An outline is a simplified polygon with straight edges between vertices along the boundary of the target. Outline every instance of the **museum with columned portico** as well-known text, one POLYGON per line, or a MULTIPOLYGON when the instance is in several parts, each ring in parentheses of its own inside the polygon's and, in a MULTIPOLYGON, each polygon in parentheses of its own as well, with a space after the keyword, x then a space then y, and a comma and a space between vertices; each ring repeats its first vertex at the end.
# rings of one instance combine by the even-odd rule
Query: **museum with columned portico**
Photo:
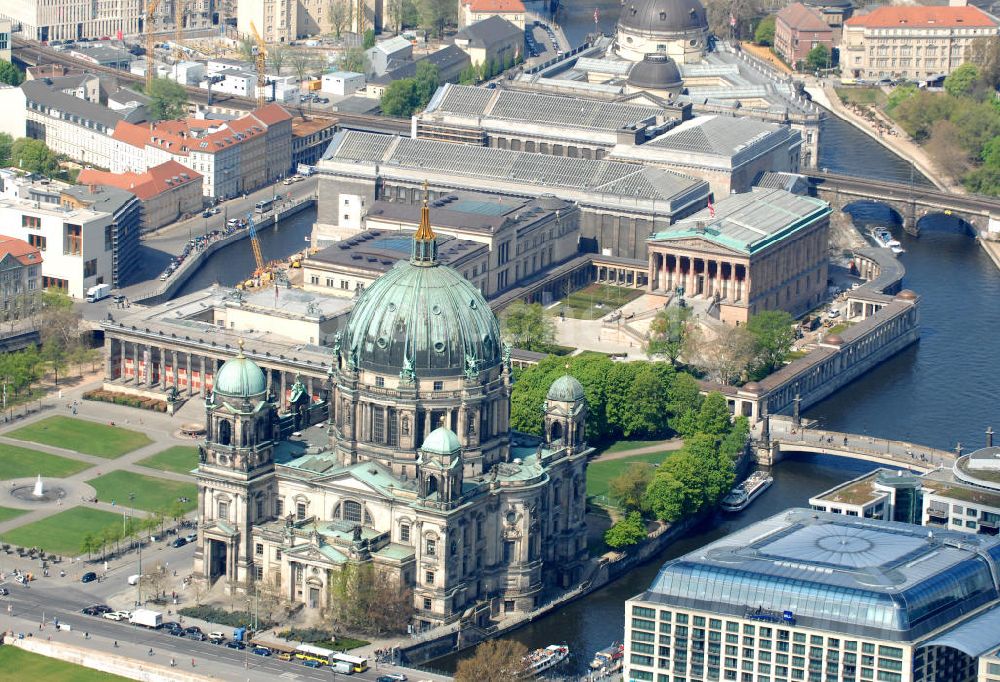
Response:
POLYGON ((289 602, 321 611, 330 605, 330 586, 346 565, 368 564, 413 594, 414 620, 421 627, 451 622, 468 613, 479 625, 502 613, 532 611, 546 588, 566 589, 580 582, 586 560, 585 481, 587 455, 592 451, 583 438, 588 410, 581 383, 567 375, 553 382, 544 405, 543 439, 510 431, 511 351, 501 341, 498 322, 480 292, 458 272, 440 264, 426 201, 409 260, 401 261, 363 290, 332 346, 333 361, 324 390, 329 397, 325 444, 317 448, 280 440, 266 378, 258 365, 241 353, 221 366, 205 403, 207 428, 197 472, 200 520, 194 573, 210 583, 225 581, 227 590, 251 590, 265 582, 289 602))
POLYGON ((692 298, 708 298, 719 305, 719 319, 730 324, 745 324, 750 316, 764 310, 781 309, 798 316, 820 303, 827 287, 827 256, 830 207, 827 202, 777 189, 756 188, 751 192, 733 195, 650 236, 648 241, 649 263, 648 292, 692 298))

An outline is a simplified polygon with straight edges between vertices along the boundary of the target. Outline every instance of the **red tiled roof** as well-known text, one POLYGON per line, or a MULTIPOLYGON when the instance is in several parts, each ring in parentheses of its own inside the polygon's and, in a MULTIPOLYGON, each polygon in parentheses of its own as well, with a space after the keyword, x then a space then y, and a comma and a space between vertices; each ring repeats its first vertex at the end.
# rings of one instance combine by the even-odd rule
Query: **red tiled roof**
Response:
POLYGON ((293 118, 284 108, 277 104, 272 103, 252 112, 252 115, 266 125, 270 126, 284 121, 288 121, 293 118))
POLYGON ((19 261, 22 265, 33 265, 42 263, 43 260, 40 251, 35 247, 20 239, 3 235, 0 235, 0 262, 8 255, 10 255, 19 261))
POLYGON ((525 6, 521 0, 467 0, 464 4, 470 8, 472 12, 481 13, 487 12, 502 13, 525 13, 525 6))
POLYGON ((777 14, 777 18, 793 29, 803 31, 832 31, 831 27, 825 22, 817 11, 800 3, 796 2, 781 9, 777 14))
POLYGON ((946 6, 885 6, 878 8, 867 14, 852 17, 844 23, 849 26, 861 26, 877 28, 897 28, 902 27, 925 28, 962 28, 997 27, 997 22, 980 9, 973 6, 950 7, 946 6))
POLYGON ((150 168, 144 173, 124 173, 118 174, 90 169, 82 169, 77 180, 81 185, 109 185, 128 191, 144 201, 191 182, 200 183, 202 179, 202 174, 187 168, 174 160, 171 160, 150 168))

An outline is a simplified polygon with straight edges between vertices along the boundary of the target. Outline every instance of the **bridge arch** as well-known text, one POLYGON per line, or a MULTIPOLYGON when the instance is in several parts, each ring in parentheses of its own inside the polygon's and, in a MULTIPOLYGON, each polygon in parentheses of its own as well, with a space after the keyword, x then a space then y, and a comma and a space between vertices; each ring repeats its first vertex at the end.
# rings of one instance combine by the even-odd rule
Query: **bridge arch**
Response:
POLYGON ((916 222, 919 232, 930 231, 961 234, 971 236, 976 236, 976 229, 971 223, 961 216, 946 210, 933 210, 921 213, 916 222))
POLYGON ((856 224, 878 224, 902 227, 905 223, 905 217, 897 208, 888 203, 872 199, 860 199, 845 204, 842 210, 850 216, 856 224))

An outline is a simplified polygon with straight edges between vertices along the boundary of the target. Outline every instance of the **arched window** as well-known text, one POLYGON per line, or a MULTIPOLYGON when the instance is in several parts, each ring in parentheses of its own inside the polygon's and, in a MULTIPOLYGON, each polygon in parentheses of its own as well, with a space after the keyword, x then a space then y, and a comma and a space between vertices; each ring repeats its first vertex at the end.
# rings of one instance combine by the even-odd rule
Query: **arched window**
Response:
POLYGON ((362 509, 361 504, 355 501, 348 500, 343 503, 343 520, 361 523, 362 521, 362 509))
POLYGON ((436 476, 431 475, 427 479, 427 484, 426 495, 429 496, 437 492, 438 488, 438 481, 436 476))
POLYGON ((554 442, 561 439, 562 435, 562 425, 557 421, 552 424, 550 431, 550 441, 554 442))
POLYGON ((220 420, 218 431, 219 434, 218 441, 221 445, 230 445, 231 441, 231 424, 226 420, 220 420))

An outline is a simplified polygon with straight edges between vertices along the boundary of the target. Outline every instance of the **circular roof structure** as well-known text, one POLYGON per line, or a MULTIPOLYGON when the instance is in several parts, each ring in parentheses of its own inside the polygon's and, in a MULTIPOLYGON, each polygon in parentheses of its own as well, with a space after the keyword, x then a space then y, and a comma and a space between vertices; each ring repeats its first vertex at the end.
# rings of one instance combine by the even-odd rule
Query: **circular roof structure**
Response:
POLYGON ((456 434, 446 427, 441 426, 430 433, 424 441, 421 447, 423 451, 436 454, 450 454, 460 450, 461 446, 460 442, 456 434))
POLYGON ((915 300, 919 297, 914 291, 907 289, 903 289, 894 297, 902 300, 915 300))
POLYGON ((437 262, 434 236, 428 223, 414 237, 414 254, 410 261, 401 261, 365 288, 350 314, 341 353, 359 368, 387 374, 409 373, 415 376, 454 376, 491 368, 501 364, 502 345, 498 321, 480 291, 458 272, 437 262))
POLYGON ((839 346, 843 344, 844 342, 843 338, 838 334, 829 334, 823 338, 822 342, 826 344, 839 346))
POLYGON ((213 392, 223 396, 235 398, 248 398, 260 396, 267 392, 267 382, 264 373, 257 364, 243 355, 241 347, 240 353, 235 357, 225 362, 215 375, 213 383, 213 392))
POLYGON ((618 25, 621 28, 644 34, 660 34, 679 33, 695 30, 707 30, 708 25, 705 7, 697 0, 626 0, 622 7, 618 25))
POLYGON ((577 379, 572 376, 567 374, 560 377, 551 384, 546 396, 548 400, 567 402, 572 402, 584 399, 585 395, 584 389, 582 385, 577 379))
POLYGON ((679 69, 673 59, 664 54, 654 53, 645 55, 643 61, 636 63, 629 71, 627 81, 629 85, 639 88, 679 91, 683 85, 683 81, 679 69))

